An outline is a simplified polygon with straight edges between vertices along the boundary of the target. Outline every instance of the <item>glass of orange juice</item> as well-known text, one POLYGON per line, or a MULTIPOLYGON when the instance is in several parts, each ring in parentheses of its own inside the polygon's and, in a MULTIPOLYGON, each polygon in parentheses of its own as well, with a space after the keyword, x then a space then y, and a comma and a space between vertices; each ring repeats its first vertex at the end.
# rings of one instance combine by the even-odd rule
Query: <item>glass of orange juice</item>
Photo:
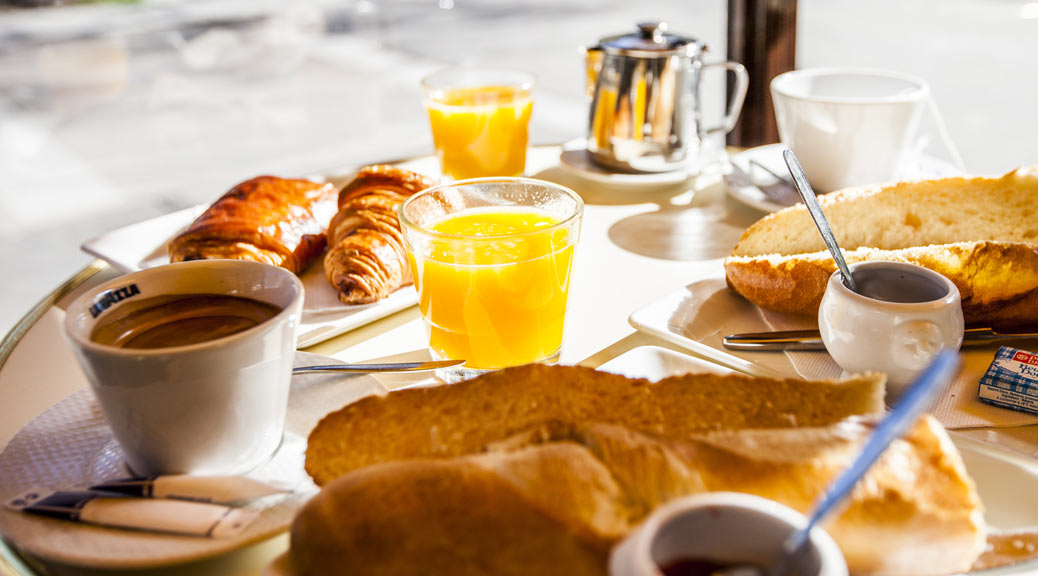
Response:
POLYGON ((583 212, 583 201, 573 190, 545 181, 515 177, 470 179, 436 186, 409 197, 401 206, 399 214, 410 265, 433 356, 438 359, 465 359, 465 364, 437 373, 447 382, 457 381, 485 371, 534 362, 553 362, 559 358, 573 260, 583 212))
POLYGON ((457 180, 480 177, 520 176, 524 172, 535 81, 531 74, 515 70, 469 67, 456 67, 440 70, 422 79, 424 103, 429 115, 435 149, 445 177, 457 180))

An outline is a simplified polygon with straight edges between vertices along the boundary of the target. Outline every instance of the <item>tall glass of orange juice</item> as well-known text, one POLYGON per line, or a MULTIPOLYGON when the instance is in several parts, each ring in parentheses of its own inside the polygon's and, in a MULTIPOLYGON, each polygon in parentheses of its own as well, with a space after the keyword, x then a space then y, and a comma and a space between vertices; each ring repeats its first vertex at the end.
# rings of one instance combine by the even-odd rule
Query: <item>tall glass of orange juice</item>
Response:
POLYGON ((569 292, 572 266, 583 210, 583 200, 573 191, 550 182, 521 178, 480 178, 447 183, 413 195, 401 205, 399 215, 421 312, 428 332, 431 352, 438 359, 465 359, 465 364, 440 373, 441 379, 456 381, 484 371, 534 362, 557 361, 561 350, 567 298, 569 292))
POLYGON ((524 172, 528 138, 528 128, 532 110, 534 83, 533 76, 524 72, 500 69, 465 67, 443 69, 422 79, 425 106, 429 115, 434 144, 445 177, 456 180, 480 177, 520 176, 524 172))

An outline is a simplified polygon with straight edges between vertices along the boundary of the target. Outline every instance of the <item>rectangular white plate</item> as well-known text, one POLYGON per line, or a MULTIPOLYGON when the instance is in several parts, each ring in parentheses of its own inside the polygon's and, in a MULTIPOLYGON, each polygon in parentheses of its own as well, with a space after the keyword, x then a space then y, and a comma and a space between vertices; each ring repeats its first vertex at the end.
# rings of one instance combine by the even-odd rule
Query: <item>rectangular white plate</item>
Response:
MULTIPOLYGON (((418 295, 412 286, 403 287, 379 302, 365 305, 346 305, 338 301, 336 291, 326 279, 319 258, 301 276, 306 292, 303 315, 296 344, 300 348, 310 346, 416 304, 418 295)), ((120 271, 127 272, 168 264, 167 242, 202 213, 207 206, 195 206, 124 227, 90 239, 80 247, 83 251, 106 261, 120 271)))
POLYGON ((650 304, 632 314, 628 320, 634 328, 658 337, 734 369, 751 375, 783 378, 798 376, 784 353, 741 353, 724 349, 721 342, 725 335, 744 332, 757 332, 770 330, 756 306, 741 298, 732 295, 725 283, 723 272, 719 271, 716 275, 705 277, 650 304))
POLYGON ((734 370, 714 363, 656 346, 640 346, 630 350, 597 367, 597 370, 619 374, 635 378, 643 378, 654 381, 673 375, 691 373, 731 374, 734 370))

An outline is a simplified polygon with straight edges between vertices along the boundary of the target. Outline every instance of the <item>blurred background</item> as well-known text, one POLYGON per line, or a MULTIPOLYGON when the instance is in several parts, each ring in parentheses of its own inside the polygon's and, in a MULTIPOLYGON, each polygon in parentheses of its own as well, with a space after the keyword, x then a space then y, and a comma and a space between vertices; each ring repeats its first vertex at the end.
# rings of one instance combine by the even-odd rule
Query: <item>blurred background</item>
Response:
MULTIPOLYGON (((674 33, 697 37, 712 46, 707 61, 726 58, 729 5, 721 0, 567 0, 179 0, 46 5, 36 0, 0 1, 0 271, 0 334, 5 334, 34 303, 91 259, 78 249, 85 240, 110 230, 188 206, 213 201, 235 183, 259 174, 297 176, 432 152, 432 142, 418 87, 420 77, 447 64, 476 63, 523 68, 539 76, 531 135, 534 144, 558 144, 585 134, 587 118, 582 48, 607 35, 630 32, 637 21, 663 19, 674 33)), ((799 68, 833 65, 895 69, 928 79, 951 136, 971 173, 999 173, 1038 161, 1038 120, 1034 95, 1038 93, 1038 2, 1019 0, 800 0, 795 5, 795 65, 799 68)), ((724 100, 724 78, 707 78, 703 96, 709 115, 719 116, 724 100)), ((932 118, 924 120, 923 131, 932 135, 929 153, 943 155, 932 118)), ((789 6, 782 0, 764 0, 760 4, 789 6)))

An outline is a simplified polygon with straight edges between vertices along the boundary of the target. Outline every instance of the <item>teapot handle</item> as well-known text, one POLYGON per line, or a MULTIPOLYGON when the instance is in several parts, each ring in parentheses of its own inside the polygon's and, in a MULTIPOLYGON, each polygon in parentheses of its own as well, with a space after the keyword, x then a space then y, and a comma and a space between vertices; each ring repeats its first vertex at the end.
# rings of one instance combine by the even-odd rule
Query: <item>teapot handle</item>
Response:
POLYGON ((733 130, 741 112, 748 86, 748 74, 745 67, 737 62, 725 61, 705 64, 702 69, 715 66, 719 66, 734 73, 736 81, 735 87, 726 107, 726 114, 721 125, 703 130, 705 134, 719 133, 727 133, 733 130))

